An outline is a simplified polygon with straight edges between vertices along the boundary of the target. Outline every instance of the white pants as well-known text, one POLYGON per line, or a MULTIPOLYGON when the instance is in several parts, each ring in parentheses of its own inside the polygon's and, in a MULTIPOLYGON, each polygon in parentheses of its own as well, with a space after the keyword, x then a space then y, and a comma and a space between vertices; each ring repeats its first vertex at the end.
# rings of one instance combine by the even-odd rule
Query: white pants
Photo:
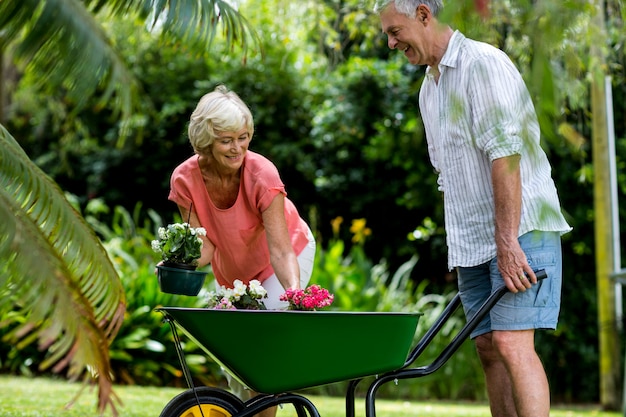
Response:
MULTIPOLYGON (((313 268, 316 248, 316 243, 313 235, 309 228, 308 235, 309 242, 297 258, 300 268, 300 285, 302 289, 306 288, 310 280, 313 268)), ((288 302, 278 300, 285 290, 274 273, 261 284, 267 292, 267 298, 262 301, 268 310, 286 310, 288 306, 288 302)))

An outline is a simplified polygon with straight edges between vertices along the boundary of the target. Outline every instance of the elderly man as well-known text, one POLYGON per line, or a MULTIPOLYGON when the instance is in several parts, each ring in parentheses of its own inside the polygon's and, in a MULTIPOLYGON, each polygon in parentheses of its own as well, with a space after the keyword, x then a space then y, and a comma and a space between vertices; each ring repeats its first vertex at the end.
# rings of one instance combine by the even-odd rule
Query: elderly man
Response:
POLYGON ((439 189, 443 192, 449 268, 457 271, 459 290, 466 315, 470 317, 497 286, 506 285, 510 290, 472 334, 485 375, 492 415, 504 417, 548 417, 550 408, 549 384, 542 363, 536 352, 534 342, 535 329, 556 329, 560 307, 562 270, 561 235, 571 230, 562 214, 548 159, 540 146, 540 130, 532 101, 518 70, 504 53, 493 46, 472 40, 437 19, 442 7, 442 0, 379 0, 375 7, 390 48, 400 50, 413 65, 427 65, 426 75, 419 94, 419 105, 426 132, 430 160, 438 175, 439 189), (549 278, 538 283, 533 270, 546 269, 549 278))

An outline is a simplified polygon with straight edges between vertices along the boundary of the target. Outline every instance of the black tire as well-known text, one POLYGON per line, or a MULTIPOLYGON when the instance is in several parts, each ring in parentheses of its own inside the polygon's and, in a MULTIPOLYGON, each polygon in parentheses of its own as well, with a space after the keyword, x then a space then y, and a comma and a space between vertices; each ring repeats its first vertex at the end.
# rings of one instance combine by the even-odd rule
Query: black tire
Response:
POLYGON ((173 398, 165 407, 159 417, 231 417, 241 411, 245 408, 244 403, 236 396, 224 390, 210 387, 199 387, 187 390, 173 398), (202 411, 198 406, 199 401, 202 411))

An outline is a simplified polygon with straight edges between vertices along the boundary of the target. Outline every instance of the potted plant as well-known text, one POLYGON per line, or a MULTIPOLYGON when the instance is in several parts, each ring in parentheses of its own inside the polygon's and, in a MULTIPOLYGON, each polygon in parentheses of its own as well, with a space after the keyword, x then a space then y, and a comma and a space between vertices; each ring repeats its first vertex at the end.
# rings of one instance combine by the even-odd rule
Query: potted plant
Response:
POLYGON ((152 240, 152 249, 161 255, 161 261, 157 266, 157 274, 161 291, 168 293, 196 296, 204 283, 207 272, 196 271, 203 244, 201 236, 206 236, 205 228, 192 228, 189 223, 174 223, 158 229, 158 239, 152 240))

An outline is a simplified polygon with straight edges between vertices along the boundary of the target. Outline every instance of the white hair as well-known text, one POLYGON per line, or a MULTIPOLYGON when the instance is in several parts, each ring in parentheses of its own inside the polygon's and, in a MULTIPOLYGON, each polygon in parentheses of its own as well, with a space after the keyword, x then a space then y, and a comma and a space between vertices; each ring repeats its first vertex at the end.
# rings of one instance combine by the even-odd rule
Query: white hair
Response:
POLYGON ((239 96, 234 92, 228 90, 224 85, 218 85, 214 91, 206 94, 201 98, 190 118, 190 122, 188 128, 188 134, 191 145, 196 153, 206 153, 215 140, 220 132, 237 132, 246 127, 251 140, 254 130, 254 124, 251 112, 247 106, 239 96))
POLYGON ((429 7, 432 14, 433 14, 436 18, 443 7, 443 0, 377 0, 374 7, 374 12, 379 14, 391 4, 394 4, 396 9, 399 13, 403 14, 412 19, 416 17, 416 11, 419 5, 423 4, 429 7))

